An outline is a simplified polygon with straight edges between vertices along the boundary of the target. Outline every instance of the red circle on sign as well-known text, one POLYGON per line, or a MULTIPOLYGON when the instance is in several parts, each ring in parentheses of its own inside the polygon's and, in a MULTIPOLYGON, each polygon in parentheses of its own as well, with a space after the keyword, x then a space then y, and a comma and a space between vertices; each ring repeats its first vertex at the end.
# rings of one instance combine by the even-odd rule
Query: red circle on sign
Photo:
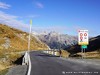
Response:
POLYGON ((84 33, 84 36, 87 36, 87 33, 84 33))
POLYGON ((81 34, 80 32, 80 36, 83 36, 82 32, 81 34))
POLYGON ((83 37, 80 37, 80 39, 83 39, 83 37))

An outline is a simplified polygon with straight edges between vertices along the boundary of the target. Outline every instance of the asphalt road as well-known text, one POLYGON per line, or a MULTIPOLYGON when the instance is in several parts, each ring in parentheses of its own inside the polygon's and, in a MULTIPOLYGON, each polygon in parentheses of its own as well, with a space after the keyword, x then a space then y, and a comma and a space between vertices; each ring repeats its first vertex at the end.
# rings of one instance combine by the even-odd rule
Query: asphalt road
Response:
POLYGON ((100 67, 95 65, 91 65, 84 63, 80 63, 72 61, 58 57, 43 53, 44 52, 39 51, 35 51, 30 53, 31 61, 32 68, 31 69, 31 75, 100 75, 100 67))

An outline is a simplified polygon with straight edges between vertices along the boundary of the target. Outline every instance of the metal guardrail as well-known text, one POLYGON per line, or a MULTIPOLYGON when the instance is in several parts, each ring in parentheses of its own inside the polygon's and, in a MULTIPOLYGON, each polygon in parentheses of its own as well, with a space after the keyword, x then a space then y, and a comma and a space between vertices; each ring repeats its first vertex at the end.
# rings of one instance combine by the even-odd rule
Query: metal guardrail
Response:
MULTIPOLYGON (((30 75, 31 71, 31 66, 32 68, 31 63, 31 61, 29 52, 26 52, 23 58, 22 65, 28 65, 28 70, 27 75, 30 75)), ((45 50, 42 52, 49 54, 57 56, 60 56, 56 53, 60 51, 57 50, 45 50)))
POLYGON ((23 65, 28 65, 28 70, 27 75, 30 75, 31 71, 31 61, 29 52, 26 52, 23 58, 22 66, 23 65))
POLYGON ((59 56, 58 52, 60 51, 56 49, 57 50, 52 49, 51 50, 47 50, 43 51, 45 53, 57 56, 59 56))

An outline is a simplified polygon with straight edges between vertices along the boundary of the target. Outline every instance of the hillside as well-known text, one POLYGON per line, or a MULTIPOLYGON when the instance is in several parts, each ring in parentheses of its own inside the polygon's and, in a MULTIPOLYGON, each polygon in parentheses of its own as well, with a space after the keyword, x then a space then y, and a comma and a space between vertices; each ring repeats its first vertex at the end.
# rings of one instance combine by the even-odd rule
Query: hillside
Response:
MULTIPOLYGON (((22 57, 22 51, 24 51, 28 50, 28 36, 29 34, 20 30, 10 27, 9 26, 0 24, 0 73, 1 73, 0 75, 4 75, 2 74, 3 70, 4 72, 8 70, 8 68, 9 68, 15 65, 15 63, 14 63, 17 59, 22 57)), ((31 50, 47 50, 48 48, 48 46, 35 38, 34 36, 31 36, 31 48, 30 46, 31 50)))
MULTIPOLYGON (((28 44, 28 33, 22 31, 14 28, 12 28, 8 26, 0 24, 0 50, 4 50, 4 49, 16 51, 25 50, 29 49, 27 48, 28 44)), ((33 36, 31 36, 31 50, 39 50, 48 49, 47 45, 39 41, 33 36)))
MULTIPOLYGON (((92 57, 100 57, 100 34, 99 36, 91 38, 90 40, 89 38, 89 43, 88 48, 84 51, 86 52, 85 55, 87 55, 88 58, 89 56, 92 57)), ((77 43, 76 45, 69 47, 71 48, 66 48, 65 51, 66 49, 69 53, 73 54, 77 54, 81 55, 81 45, 80 47, 77 43)))
POLYGON ((59 49, 59 48, 63 49, 70 46, 71 45, 73 45, 77 43, 77 38, 74 36, 69 35, 65 34, 60 34, 56 32, 52 31, 53 32, 39 34, 36 34, 36 38, 37 37, 43 42, 47 44, 50 48, 55 49, 59 49))
MULTIPOLYGON (((99 50, 100 48, 100 36, 96 36, 98 37, 94 37, 89 40, 89 44, 87 49, 86 52, 91 52, 92 51, 99 50)), ((76 53, 81 51, 81 47, 77 44, 73 46, 72 46, 68 49, 66 50, 72 53, 76 53)))

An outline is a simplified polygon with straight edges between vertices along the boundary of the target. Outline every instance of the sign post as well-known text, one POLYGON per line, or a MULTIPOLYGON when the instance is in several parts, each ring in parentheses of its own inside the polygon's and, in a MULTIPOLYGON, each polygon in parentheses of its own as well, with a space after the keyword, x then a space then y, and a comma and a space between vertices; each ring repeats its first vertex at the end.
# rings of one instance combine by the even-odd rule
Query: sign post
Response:
POLYGON ((28 41, 28 53, 30 50, 30 46, 31 34, 32 24, 32 20, 30 20, 30 28, 28 41))
POLYGON ((87 49, 87 45, 89 44, 88 37, 88 30, 79 30, 78 35, 78 45, 81 45, 82 59, 83 59, 83 56, 86 56, 82 54, 85 53, 85 49, 87 49))

